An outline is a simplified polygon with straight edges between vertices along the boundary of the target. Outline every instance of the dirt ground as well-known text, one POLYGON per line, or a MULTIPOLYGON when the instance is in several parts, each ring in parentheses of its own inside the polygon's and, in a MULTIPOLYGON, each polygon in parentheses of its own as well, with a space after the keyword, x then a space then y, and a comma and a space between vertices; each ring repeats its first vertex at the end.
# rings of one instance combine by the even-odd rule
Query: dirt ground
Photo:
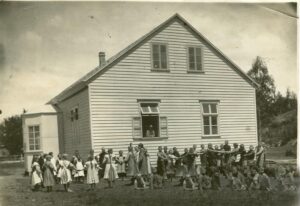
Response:
POLYGON ((23 205, 54 206, 59 206, 100 205, 119 205, 123 206, 128 205, 132 206, 151 205, 157 206, 164 205, 162 206, 170 205, 174 206, 179 205, 205 205, 209 206, 216 205, 228 205, 233 206, 238 205, 253 206, 251 205, 260 206, 294 206, 298 205, 297 192, 248 192, 246 191, 238 192, 227 189, 220 191, 205 191, 203 194, 198 191, 185 191, 180 187, 176 186, 178 180, 166 183, 166 187, 160 190, 134 190, 133 186, 126 186, 128 181, 117 180, 115 188, 111 189, 106 188, 107 184, 103 181, 98 184, 96 190, 91 192, 86 191, 89 185, 83 184, 72 184, 71 189, 75 192, 71 193, 64 192, 61 185, 55 185, 53 193, 48 193, 44 191, 36 192, 31 191, 28 177, 23 176, 24 169, 22 163, 0 163, 0 206, 10 205, 19 206, 23 205))

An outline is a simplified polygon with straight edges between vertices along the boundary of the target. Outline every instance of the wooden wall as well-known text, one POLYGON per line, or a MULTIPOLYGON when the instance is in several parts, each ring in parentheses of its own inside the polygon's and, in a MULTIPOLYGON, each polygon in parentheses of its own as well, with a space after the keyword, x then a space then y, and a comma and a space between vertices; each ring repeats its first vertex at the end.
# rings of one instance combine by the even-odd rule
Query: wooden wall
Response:
POLYGON ((78 150, 81 156, 86 159, 92 146, 91 146, 90 123, 89 97, 88 90, 86 87, 85 89, 81 91, 75 95, 67 99, 58 105, 60 111, 61 116, 63 119, 63 136, 62 134, 63 142, 64 152, 69 154, 69 159, 73 155, 75 150, 78 150), (78 106, 79 116, 78 120, 71 121, 71 117, 70 110, 75 107, 78 106))
POLYGON ((147 147, 152 157, 152 161, 155 165, 157 147, 161 145, 176 146, 182 152, 183 148, 190 147, 194 144, 205 144, 210 143, 217 144, 224 143, 224 140, 228 140, 232 143, 243 143, 247 146, 257 144, 256 106, 255 101, 255 89, 210 48, 202 41, 197 38, 178 21, 175 21, 143 44, 99 77, 89 84, 92 144, 97 153, 103 145, 107 148, 112 147, 116 152, 121 149, 127 151, 128 143, 138 144, 140 141, 133 141, 132 134, 132 117, 139 117, 139 109, 137 99, 160 99, 160 115, 168 117, 168 139, 156 141, 141 141, 147 147), (219 100, 219 120, 220 138, 202 139, 202 119, 200 103, 201 99, 208 100, 219 100), (169 73, 151 71, 151 42, 161 42, 168 43, 169 73), (188 45, 202 46, 204 50, 204 74, 198 73, 187 73, 187 49, 188 45))

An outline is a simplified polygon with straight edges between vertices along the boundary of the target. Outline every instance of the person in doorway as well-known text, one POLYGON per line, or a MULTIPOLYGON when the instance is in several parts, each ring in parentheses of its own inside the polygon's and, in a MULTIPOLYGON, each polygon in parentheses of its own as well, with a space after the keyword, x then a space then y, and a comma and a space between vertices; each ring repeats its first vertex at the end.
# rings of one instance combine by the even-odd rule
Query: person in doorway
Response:
POLYGON ((153 129, 153 125, 149 125, 149 127, 146 131, 146 137, 155 137, 155 130, 153 129))

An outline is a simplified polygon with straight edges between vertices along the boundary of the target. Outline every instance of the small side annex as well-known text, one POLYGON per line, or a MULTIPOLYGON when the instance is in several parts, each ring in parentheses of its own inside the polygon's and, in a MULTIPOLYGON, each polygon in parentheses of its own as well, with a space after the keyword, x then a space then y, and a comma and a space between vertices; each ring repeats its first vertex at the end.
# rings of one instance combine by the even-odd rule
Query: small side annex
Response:
POLYGON ((63 144, 61 148, 62 152, 73 154, 76 149, 84 156, 88 156, 88 152, 92 147, 96 153, 100 151, 101 147, 112 148, 116 151, 121 150, 127 151, 127 147, 131 142, 135 144, 142 142, 149 151, 152 161, 155 165, 157 146, 177 147, 180 151, 195 144, 220 144, 227 140, 231 143, 242 143, 246 146, 257 144, 257 125, 255 91, 257 84, 201 34, 179 15, 176 14, 170 18, 107 61, 103 52, 99 52, 99 66, 73 84, 49 102, 60 114, 60 139, 63 144))
POLYGON ((26 113, 22 115, 23 142, 24 160, 25 172, 31 172, 32 161, 33 155, 39 155, 45 153, 53 152, 55 158, 59 152, 58 124, 57 112, 50 106, 44 106, 40 108, 35 108, 26 112, 26 113))

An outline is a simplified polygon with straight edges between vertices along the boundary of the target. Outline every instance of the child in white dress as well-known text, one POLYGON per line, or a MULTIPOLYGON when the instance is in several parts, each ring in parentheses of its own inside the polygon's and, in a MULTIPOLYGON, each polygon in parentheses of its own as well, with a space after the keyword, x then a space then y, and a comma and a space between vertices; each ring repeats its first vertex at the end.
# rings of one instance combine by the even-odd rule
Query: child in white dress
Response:
POLYGON ((106 154, 103 163, 107 163, 106 164, 104 175, 104 179, 106 179, 108 183, 108 187, 111 188, 112 188, 112 184, 118 177, 117 171, 115 165, 115 157, 113 155, 113 149, 109 149, 108 152, 107 156, 106 154))
POLYGON ((87 184, 91 185, 90 186, 90 190, 94 190, 96 186, 97 183, 99 183, 99 178, 98 173, 99 167, 97 162, 95 158, 89 155, 88 160, 85 164, 85 167, 87 171, 87 184))
POLYGON ((42 175, 42 173, 39 165, 37 161, 38 161, 38 158, 34 157, 33 159, 32 168, 31 185, 33 186, 33 191, 38 191, 40 188, 43 180, 42 175))
POLYGON ((74 177, 76 182, 78 182, 83 183, 84 179, 84 168, 82 159, 80 159, 76 157, 74 159, 75 172, 74 177))
POLYGON ((71 172, 70 170, 75 168, 73 164, 68 160, 67 159, 67 154, 63 154, 62 156, 62 160, 59 165, 59 171, 60 183, 64 185, 64 188, 66 192, 71 192, 73 191, 69 189, 70 185, 70 184, 72 181, 71 172))
POLYGON ((119 151, 119 155, 120 156, 116 157, 117 168, 118 176, 121 177, 121 178, 123 182, 125 175, 126 177, 126 172, 125 168, 126 170, 125 165, 126 167, 125 159, 126 159, 124 155, 123 156, 123 151, 121 150, 119 151))

